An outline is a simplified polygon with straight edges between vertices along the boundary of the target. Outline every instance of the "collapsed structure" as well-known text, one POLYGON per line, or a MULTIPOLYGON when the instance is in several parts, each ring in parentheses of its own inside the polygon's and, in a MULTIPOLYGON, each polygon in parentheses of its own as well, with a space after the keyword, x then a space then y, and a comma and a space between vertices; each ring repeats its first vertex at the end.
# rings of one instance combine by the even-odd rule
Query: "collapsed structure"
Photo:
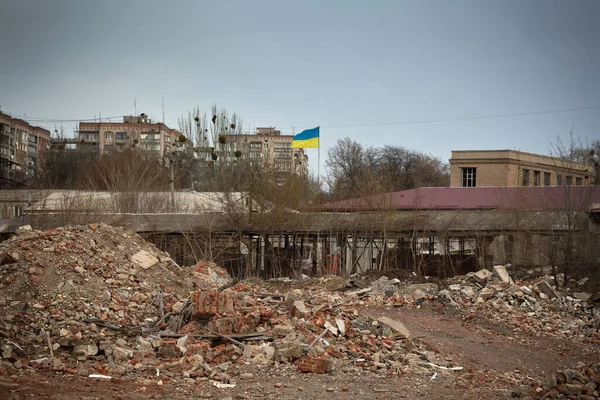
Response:
MULTIPOLYGON (((103 224, 56 228, 43 232, 24 226, 10 239, 0 244, 0 371, 14 374, 26 368, 104 378, 126 375, 158 382, 167 379, 189 381, 211 381, 215 386, 236 384, 242 365, 291 365, 299 371, 310 373, 363 370, 383 374, 437 371, 458 371, 463 369, 421 338, 414 337, 401 321, 370 314, 369 308, 419 307, 425 303, 438 304, 504 323, 526 335, 572 338, 600 343, 600 311, 597 307, 600 296, 585 292, 587 281, 562 282, 564 290, 558 291, 553 283, 565 277, 560 275, 514 281, 510 274, 511 266, 497 266, 438 282, 412 283, 408 280, 380 278, 372 282, 357 275, 346 281, 337 277, 238 281, 214 263, 201 261, 190 267, 180 267, 170 257, 135 233, 103 224)), ((585 371, 559 371, 543 382, 539 392, 576 391, 593 394, 597 387, 590 370, 599 370, 600 365, 586 366, 585 371)))

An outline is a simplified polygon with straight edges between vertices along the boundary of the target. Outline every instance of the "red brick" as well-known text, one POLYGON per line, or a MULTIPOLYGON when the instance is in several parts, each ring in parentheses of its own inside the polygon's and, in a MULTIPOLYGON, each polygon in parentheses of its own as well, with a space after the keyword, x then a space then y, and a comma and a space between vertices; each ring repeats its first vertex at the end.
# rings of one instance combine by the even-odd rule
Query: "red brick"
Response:
POLYGON ((329 358, 306 357, 298 362, 298 367, 299 371, 304 372, 317 373, 322 374, 330 372, 333 368, 333 363, 329 358))

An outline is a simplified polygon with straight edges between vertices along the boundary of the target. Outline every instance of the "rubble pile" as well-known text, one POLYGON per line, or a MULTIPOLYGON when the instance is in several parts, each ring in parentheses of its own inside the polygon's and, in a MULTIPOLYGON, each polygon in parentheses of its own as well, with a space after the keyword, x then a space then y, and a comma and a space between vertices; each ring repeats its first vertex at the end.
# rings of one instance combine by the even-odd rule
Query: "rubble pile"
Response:
POLYGON ((594 301, 595 297, 587 293, 569 289, 557 290, 554 285, 554 277, 545 276, 526 282, 514 281, 508 272, 509 266, 493 266, 493 271, 485 269, 447 279, 442 284, 434 283, 412 283, 388 278, 383 276, 369 284, 355 277, 340 289, 348 293, 354 293, 363 298, 364 304, 379 306, 418 306, 425 301, 442 302, 466 311, 468 320, 476 315, 511 327, 513 331, 538 336, 547 336, 568 338, 579 337, 591 341, 600 343, 600 309, 594 301), (446 289, 438 290, 444 285, 446 289))
POLYGON ((591 400, 600 398, 600 363, 586 363, 580 362, 572 369, 563 369, 547 376, 540 382, 536 390, 544 398, 566 398, 589 399, 591 400))
POLYGON ((209 350, 205 355, 207 361, 215 363, 216 358, 240 359, 255 364, 268 364, 274 362, 294 362, 301 372, 327 373, 333 369, 363 370, 378 371, 382 373, 399 372, 407 368, 432 368, 431 364, 444 367, 448 365, 448 361, 440 358, 437 354, 423 349, 419 340, 412 338, 407 328, 399 321, 384 317, 374 319, 360 314, 354 305, 359 303, 357 295, 334 293, 313 287, 303 290, 295 289, 283 294, 261 294, 262 285, 241 283, 225 291, 199 291, 194 294, 194 309, 191 322, 180 330, 188 336, 188 340, 207 331, 224 336, 226 340, 243 338, 247 343, 228 343, 217 355, 209 350), (262 339, 271 338, 273 342, 249 343, 255 339, 262 339), (207 324, 198 323, 199 320, 208 320, 207 324))
POLYGON ((103 224, 59 228, 44 232, 32 230, 29 226, 21 227, 16 235, 0 244, 0 341, 5 368, 11 364, 18 367, 28 360, 38 360, 37 365, 60 370, 65 369, 61 356, 68 350, 75 358, 97 356, 122 335, 121 344, 136 331, 152 330, 163 315, 188 296, 193 287, 188 272, 180 267, 167 255, 135 233, 103 224))
POLYGON ((588 302, 589 295, 581 292, 572 293, 554 288, 554 277, 546 276, 527 282, 514 282, 508 273, 506 266, 495 266, 492 273, 486 270, 470 273, 463 277, 456 277, 448 280, 450 295, 465 307, 472 314, 476 313, 496 322, 500 322, 513 328, 513 332, 520 332, 532 335, 571 338, 576 337, 598 339, 598 327, 600 311, 588 302))
POLYGON ((371 318, 360 314, 355 306, 361 304, 360 293, 334 293, 309 281, 303 288, 280 293, 259 282, 238 282, 230 278, 226 271, 213 263, 202 261, 190 268, 179 267, 171 258, 135 233, 102 224, 67 227, 43 232, 24 227, 11 239, 0 244, 0 373, 11 373, 23 369, 42 369, 94 377, 112 377, 126 374, 160 381, 164 379, 207 380, 228 384, 240 374, 240 365, 289 365, 303 372, 326 373, 333 370, 376 371, 383 374, 398 373, 407 369, 425 372, 432 368, 451 369, 451 362, 424 348, 419 339, 413 338, 402 323, 385 317, 371 318))

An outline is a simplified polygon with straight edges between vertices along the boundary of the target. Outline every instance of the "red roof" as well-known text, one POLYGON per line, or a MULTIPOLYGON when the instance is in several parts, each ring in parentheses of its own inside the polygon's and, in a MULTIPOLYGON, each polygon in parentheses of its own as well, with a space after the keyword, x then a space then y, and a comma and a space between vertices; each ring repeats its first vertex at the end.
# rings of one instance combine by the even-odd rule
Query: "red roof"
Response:
POLYGON ((394 209, 500 209, 522 209, 544 211, 566 209, 590 211, 593 203, 600 203, 600 186, 554 186, 552 187, 476 187, 472 188, 454 187, 435 187, 419 188, 329 203, 320 205, 319 209, 326 211, 348 211, 394 209))

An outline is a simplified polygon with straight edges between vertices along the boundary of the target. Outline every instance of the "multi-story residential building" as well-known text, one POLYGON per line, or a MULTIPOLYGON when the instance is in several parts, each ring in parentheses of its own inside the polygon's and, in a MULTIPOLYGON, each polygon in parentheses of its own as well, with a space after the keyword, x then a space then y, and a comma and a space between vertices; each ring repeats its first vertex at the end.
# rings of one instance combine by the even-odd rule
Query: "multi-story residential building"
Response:
POLYGON ((220 160, 227 162, 239 159, 252 165, 271 166, 276 172, 285 173, 293 173, 308 176, 308 158, 303 149, 292 148, 293 135, 282 135, 280 130, 270 127, 259 127, 254 134, 223 134, 225 144, 217 142, 216 146, 200 149, 201 158, 209 162, 213 161, 213 154, 220 160))
POLYGON ((43 128, 31 125, 25 121, 0 112, 0 172, 2 180, 17 183, 24 181, 33 176, 39 168, 43 168, 50 141, 50 132, 43 128))
POLYGON ((99 154, 103 154, 112 150, 121 150, 127 148, 137 148, 143 150, 156 152, 159 156, 163 156, 170 151, 177 142, 179 138, 180 134, 177 130, 169 128, 163 123, 156 123, 151 121, 145 113, 138 116, 123 116, 123 122, 118 123, 110 122, 80 122, 78 128, 78 148, 88 149, 96 152, 99 154))
POLYGON ((480 187, 503 186, 550 186, 573 185, 588 185, 594 183, 594 167, 590 164, 571 161, 553 157, 512 150, 460 150, 451 152, 453 157, 449 160, 451 177, 450 187, 480 187))

